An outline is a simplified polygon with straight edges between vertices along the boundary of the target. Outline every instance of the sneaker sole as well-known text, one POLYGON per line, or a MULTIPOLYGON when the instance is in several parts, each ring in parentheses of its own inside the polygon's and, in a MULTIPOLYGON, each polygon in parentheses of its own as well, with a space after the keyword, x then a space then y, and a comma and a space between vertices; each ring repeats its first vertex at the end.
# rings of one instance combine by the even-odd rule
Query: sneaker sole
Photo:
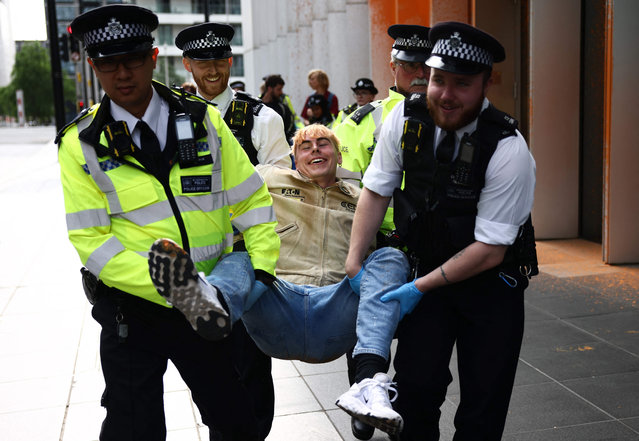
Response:
POLYGON ((354 418, 358 419, 358 420, 383 431, 389 435, 394 436, 399 434, 403 427, 403 421, 400 416, 399 419, 385 418, 372 415, 370 412, 364 413, 360 413, 342 404, 338 398, 335 404, 347 413, 354 418))
POLYGON ((151 279, 159 294, 183 314, 197 333, 207 340, 221 340, 231 332, 231 323, 229 315, 221 306, 205 296, 200 288, 198 273, 189 255, 175 243, 166 239, 160 239, 153 244, 149 252, 149 270, 151 279))

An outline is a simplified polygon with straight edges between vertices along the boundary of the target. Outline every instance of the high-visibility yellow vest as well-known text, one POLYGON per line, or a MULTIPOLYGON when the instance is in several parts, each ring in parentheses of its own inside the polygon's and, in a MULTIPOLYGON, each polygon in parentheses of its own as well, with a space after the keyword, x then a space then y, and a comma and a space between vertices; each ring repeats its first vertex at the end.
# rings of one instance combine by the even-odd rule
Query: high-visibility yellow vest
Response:
POLYGON ((365 115, 361 120, 357 120, 357 111, 350 114, 339 125, 332 127, 340 142, 340 149, 342 156, 342 168, 353 173, 349 176, 339 176, 341 177, 360 181, 371 160, 377 141, 381 125, 388 114, 396 105, 404 99, 403 95, 389 88, 389 96, 383 100, 371 102, 375 109, 365 115))
MULTIPOLYGON (((388 97, 380 101, 372 102, 374 109, 358 121, 357 117, 357 111, 351 114, 333 129, 340 141, 340 149, 342 156, 342 163, 336 176, 361 186, 361 180, 370 163, 379 135, 383 121, 390 112, 399 102, 403 101, 405 97, 391 88, 388 97)), ((387 211, 380 230, 386 233, 394 230, 393 217, 393 210, 392 205, 387 211)))
MULTIPOLYGON (((207 134, 197 140, 198 157, 211 157, 195 167, 183 168, 177 163, 171 167, 168 182, 164 185, 131 155, 119 158, 96 151, 96 143, 106 148, 108 144, 100 126, 96 128, 96 139, 80 139, 79 134, 103 117, 109 106, 100 111, 99 103, 82 117, 64 129, 61 134, 59 157, 69 239, 76 249, 83 264, 106 285, 164 306, 169 306, 155 289, 150 279, 147 259, 149 247, 157 238, 169 238, 183 246, 187 238, 191 256, 198 270, 209 274, 221 255, 233 251, 233 225, 243 232, 253 267, 273 274, 279 254, 279 239, 274 229, 276 222, 271 198, 265 184, 213 105, 205 104, 202 121, 194 121, 194 127, 203 124, 207 134)), ((164 99, 171 91, 160 83, 153 84, 164 99)), ((175 106, 177 100, 169 100, 169 106, 175 106)))

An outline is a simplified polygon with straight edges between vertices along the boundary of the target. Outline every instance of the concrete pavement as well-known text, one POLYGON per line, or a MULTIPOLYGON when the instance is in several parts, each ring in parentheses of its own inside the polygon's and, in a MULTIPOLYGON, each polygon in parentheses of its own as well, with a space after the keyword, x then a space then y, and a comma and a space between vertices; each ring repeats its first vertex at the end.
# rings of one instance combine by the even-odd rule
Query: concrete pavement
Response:
MULTIPOLYGON (((79 259, 66 238, 63 202, 52 126, 25 128, 0 128, 0 266, 0 439, 10 441, 97 440, 104 413, 98 402, 104 385, 100 370, 98 347, 99 326, 93 321, 80 284, 79 259)), ((526 295, 527 322, 517 378, 503 440, 511 441, 554 440, 639 440, 639 266, 603 266, 600 245, 581 240, 538 242, 542 275, 533 279, 526 295)), ((276 415, 269 441, 307 440, 312 441, 352 440, 348 416, 334 406, 335 398, 348 387, 344 358, 330 363, 314 365, 275 359, 276 415)), ((172 365, 165 378, 165 402, 169 440, 208 440, 208 431, 200 420, 187 389, 172 365)), ((454 380, 442 410, 442 439, 452 439, 452 416, 459 401, 459 389, 453 362, 454 380)), ((373 440, 387 439, 379 430, 373 440)))

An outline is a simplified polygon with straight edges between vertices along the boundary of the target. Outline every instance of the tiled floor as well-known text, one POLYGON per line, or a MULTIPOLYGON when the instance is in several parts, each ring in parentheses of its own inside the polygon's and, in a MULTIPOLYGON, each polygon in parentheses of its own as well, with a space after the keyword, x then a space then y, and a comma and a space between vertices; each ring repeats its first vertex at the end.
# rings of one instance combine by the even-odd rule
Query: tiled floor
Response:
MULTIPOLYGON (((52 128, 20 130, 0 129, 0 203, 4 210, 0 220, 0 339, 0 439, 14 441, 96 441, 104 413, 98 404, 103 387, 98 354, 99 327, 92 318, 80 285, 78 256, 67 241, 55 146, 46 143, 53 135, 52 128)), ((580 240, 538 242, 542 274, 534 279, 526 294, 527 325, 517 378, 503 439, 510 441, 547 440, 639 440, 639 266, 608 266, 600 263, 601 246, 580 240)), ((352 440, 348 416, 334 406, 334 399, 348 387, 344 358, 330 363, 314 365, 275 359, 276 415, 268 441, 314 440, 321 441, 352 440)), ((207 440, 208 435, 176 370, 171 366, 165 378, 168 440, 207 440)), ((460 399, 456 373, 442 410, 442 439, 452 439, 452 416, 460 399)), ((379 430, 373 440, 387 439, 379 430)))

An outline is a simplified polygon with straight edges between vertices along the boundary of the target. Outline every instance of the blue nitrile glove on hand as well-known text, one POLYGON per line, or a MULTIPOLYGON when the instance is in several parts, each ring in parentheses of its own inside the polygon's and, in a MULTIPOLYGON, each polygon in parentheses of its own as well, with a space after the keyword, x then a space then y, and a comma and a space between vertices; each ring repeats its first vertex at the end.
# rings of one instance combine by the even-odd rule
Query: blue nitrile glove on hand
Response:
POLYGON ((358 273, 352 278, 348 277, 348 280, 352 290, 358 295, 360 294, 360 286, 362 275, 364 270, 363 266, 358 273))
POLYGON ((250 293, 249 294, 245 303, 245 309, 248 310, 259 298, 262 295, 267 291, 267 287, 262 281, 256 280, 254 284, 250 293))
POLYGON ((424 293, 421 292, 416 286, 414 281, 407 283, 392 291, 383 295, 380 300, 385 303, 394 300, 400 301, 400 320, 404 318, 405 315, 411 313, 421 299, 424 293))

